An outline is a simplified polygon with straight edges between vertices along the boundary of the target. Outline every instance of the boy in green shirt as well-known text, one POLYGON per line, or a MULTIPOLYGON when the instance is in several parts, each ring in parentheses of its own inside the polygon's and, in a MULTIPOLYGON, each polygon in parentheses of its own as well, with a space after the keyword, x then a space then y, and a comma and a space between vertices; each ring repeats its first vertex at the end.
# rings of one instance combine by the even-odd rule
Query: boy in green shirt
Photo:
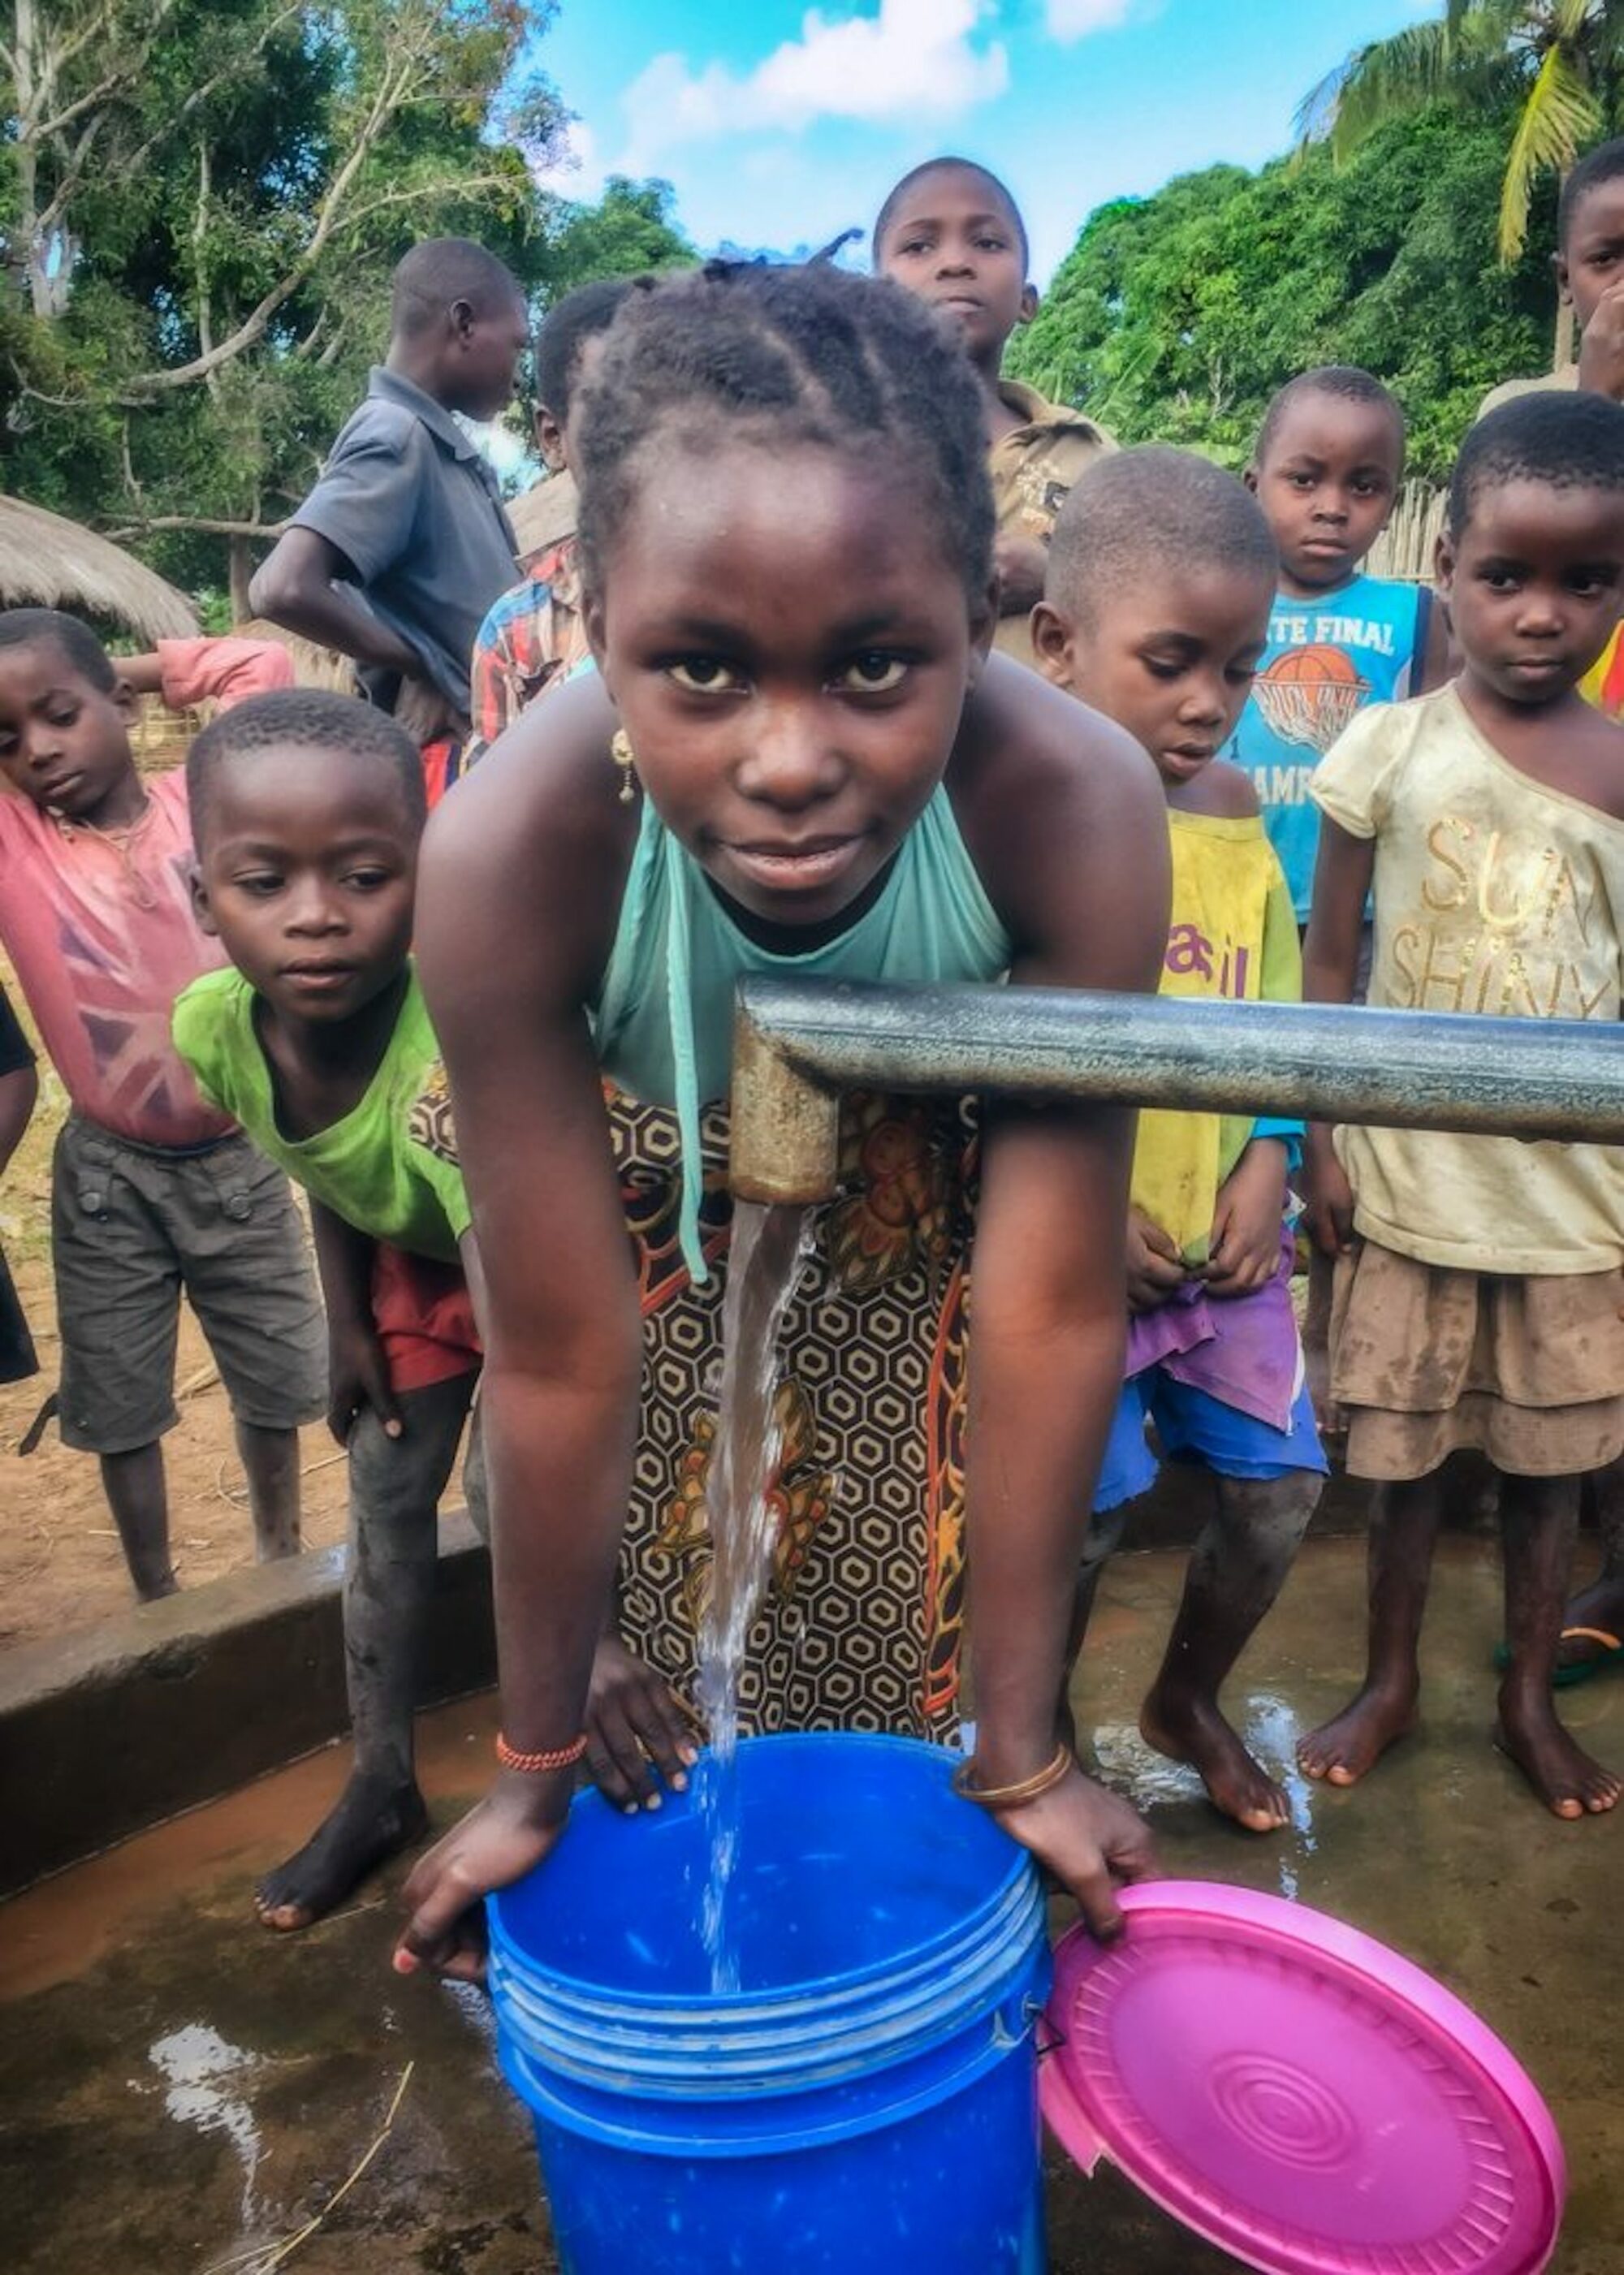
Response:
MULTIPOLYGON (((410 957, 417 855, 426 813, 422 768, 410 737, 384 714, 344 696, 297 690, 251 699, 210 724, 188 753, 187 782, 197 860, 193 892, 200 926, 221 940, 234 965, 187 986, 174 1007, 173 1039, 206 1098, 230 1115, 307 1191, 329 1324, 333 1431, 349 1452, 351 1527, 343 1613, 355 1761, 345 1793, 308 1844, 260 1883, 255 1905, 268 1927, 300 1929, 331 1910, 383 1859, 421 1837, 427 1818, 412 1769, 412 1706, 437 1550, 437 1512, 471 1403, 481 1359, 458 1248, 469 1215, 459 1174, 413 1136, 443 1107, 438 1051, 410 957)), ((472 1450, 465 1481, 472 1506, 480 1497, 472 1450)))

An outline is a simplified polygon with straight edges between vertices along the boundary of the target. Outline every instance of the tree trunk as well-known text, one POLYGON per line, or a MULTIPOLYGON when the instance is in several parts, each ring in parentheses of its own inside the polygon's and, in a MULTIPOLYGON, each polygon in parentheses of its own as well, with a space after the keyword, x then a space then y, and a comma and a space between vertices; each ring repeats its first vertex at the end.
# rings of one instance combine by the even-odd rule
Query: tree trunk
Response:
POLYGON ((37 31, 34 0, 16 0, 13 28, 16 65, 16 96, 20 128, 15 146, 18 188, 17 239, 33 314, 42 321, 51 314, 47 282, 43 273, 44 246, 39 243, 37 178, 38 147, 32 130, 31 113, 38 85, 36 49, 37 31))
POLYGON ((232 621, 234 624, 242 624, 253 616, 249 597, 249 588, 254 565, 248 539, 241 535, 228 538, 229 587, 232 621))
MULTIPOLYGON (((1576 359, 1577 347, 1574 309, 1570 299, 1560 291, 1552 337, 1552 371, 1556 374, 1565 370, 1576 359)), ((1559 172, 1559 196, 1567 181, 1571 167, 1564 167, 1559 172)))

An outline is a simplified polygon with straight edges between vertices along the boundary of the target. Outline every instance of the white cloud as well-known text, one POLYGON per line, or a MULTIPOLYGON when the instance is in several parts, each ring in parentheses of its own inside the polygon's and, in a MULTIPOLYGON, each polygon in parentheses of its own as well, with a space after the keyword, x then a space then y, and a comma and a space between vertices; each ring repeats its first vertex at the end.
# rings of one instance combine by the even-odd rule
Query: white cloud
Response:
POLYGON ((695 72, 682 54, 664 53, 649 64, 624 95, 632 150, 622 162, 630 171, 646 171, 659 151, 684 142, 767 131, 795 132, 820 118, 872 122, 954 115, 1003 93, 1008 85, 1008 56, 1001 42, 976 44, 976 28, 991 10, 986 0, 880 0, 878 13, 830 21, 816 8, 807 11, 798 40, 787 42, 744 75, 714 62, 695 72))
POLYGON ((601 191, 607 170, 601 160, 592 127, 577 117, 567 125, 561 143, 547 166, 532 169, 539 187, 571 200, 589 200, 601 191))
POLYGON ((1052 39, 1068 44, 1099 31, 1116 28, 1125 24, 1134 0, 1045 0, 1045 29, 1052 39))

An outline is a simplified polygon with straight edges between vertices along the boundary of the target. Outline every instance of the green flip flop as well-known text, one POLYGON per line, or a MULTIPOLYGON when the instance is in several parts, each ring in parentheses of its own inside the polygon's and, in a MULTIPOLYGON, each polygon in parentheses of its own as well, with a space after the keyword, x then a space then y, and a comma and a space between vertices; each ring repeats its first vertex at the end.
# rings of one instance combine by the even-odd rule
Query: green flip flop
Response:
MULTIPOLYGON (((1563 1629, 1558 1642, 1583 1638, 1602 1646, 1597 1655, 1556 1666, 1552 1676, 1552 1689, 1575 1688, 1624 1661, 1624 1640, 1606 1630, 1594 1627, 1580 1625, 1563 1629)), ((1504 1641, 1496 1645, 1492 1660, 1497 1670, 1504 1674, 1510 1666, 1510 1652, 1504 1641)))

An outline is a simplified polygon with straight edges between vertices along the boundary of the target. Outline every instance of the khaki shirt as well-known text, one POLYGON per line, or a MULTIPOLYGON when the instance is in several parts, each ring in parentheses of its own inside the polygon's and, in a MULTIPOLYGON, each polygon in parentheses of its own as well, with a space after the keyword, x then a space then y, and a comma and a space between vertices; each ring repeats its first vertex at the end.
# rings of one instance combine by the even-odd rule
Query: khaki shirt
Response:
MULTIPOLYGON (((1060 510, 1070 488, 1096 457, 1117 446, 1100 427, 1070 407, 1048 403, 1032 389, 1009 379, 999 380, 1001 400, 1021 415, 1023 423, 991 443, 988 457, 999 534, 1036 539, 1046 546, 1060 510)), ((1036 662, 1026 616, 1009 616, 1000 619, 996 646, 1035 669, 1036 662)))
POLYGON ((1575 362, 1560 369, 1535 378, 1510 380, 1497 386, 1485 394, 1475 416, 1479 419, 1504 404, 1524 396, 1552 391, 1576 391, 1578 387, 1578 365, 1575 362))

